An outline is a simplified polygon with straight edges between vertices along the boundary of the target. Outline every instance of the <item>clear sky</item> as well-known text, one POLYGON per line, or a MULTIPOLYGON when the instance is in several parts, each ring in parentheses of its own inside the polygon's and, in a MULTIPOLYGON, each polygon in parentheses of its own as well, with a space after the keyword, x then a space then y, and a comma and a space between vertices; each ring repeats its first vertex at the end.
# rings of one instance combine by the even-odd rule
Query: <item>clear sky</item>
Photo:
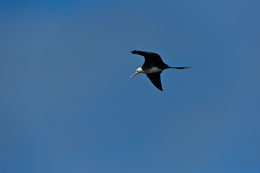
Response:
POLYGON ((259 0, 145 0, 120 1, 114 0, 87 1, 79 0, 49 0, 45 1, 35 0, 1 0, 0 5, 0 140, 0 173, 125 173, 174 173, 260 173, 260 167, 260 98, 259 66, 260 62, 260 21, 259 0), (167 64, 179 66, 192 66, 192 70, 167 70, 162 73, 163 92, 156 89, 143 74, 130 79, 128 78, 145 60, 140 56, 133 55, 129 52, 133 49, 158 52, 167 64))

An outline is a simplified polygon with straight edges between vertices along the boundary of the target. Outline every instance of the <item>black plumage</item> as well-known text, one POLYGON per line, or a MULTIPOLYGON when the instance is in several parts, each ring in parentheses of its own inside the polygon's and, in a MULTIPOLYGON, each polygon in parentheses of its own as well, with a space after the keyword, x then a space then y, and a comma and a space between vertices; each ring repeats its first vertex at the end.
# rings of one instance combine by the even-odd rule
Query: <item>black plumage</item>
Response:
POLYGON ((130 53, 137 54, 143 56, 144 56, 145 60, 144 64, 142 65, 141 70, 139 67, 136 71, 136 73, 131 76, 131 77, 137 74, 138 73, 145 73, 155 87, 162 91, 163 91, 161 81, 160 75, 163 70, 171 68, 176 69, 186 69, 191 67, 172 67, 165 64, 159 54, 151 52, 139 51, 135 50, 130 53))
POLYGON ((144 56, 145 60, 144 65, 143 63, 142 69, 148 69, 153 67, 157 67, 161 69, 165 69, 170 67, 162 61, 161 57, 157 53, 149 52, 139 51, 135 50, 131 52, 134 54, 136 54, 144 56))

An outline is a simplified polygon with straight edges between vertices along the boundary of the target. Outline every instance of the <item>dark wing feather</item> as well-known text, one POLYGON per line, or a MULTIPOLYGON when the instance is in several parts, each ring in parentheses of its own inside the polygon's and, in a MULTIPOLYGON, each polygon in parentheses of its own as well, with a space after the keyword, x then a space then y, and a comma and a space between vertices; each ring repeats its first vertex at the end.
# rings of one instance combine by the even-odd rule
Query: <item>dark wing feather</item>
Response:
POLYGON ((161 80, 160 76, 161 72, 156 72, 158 73, 153 73, 147 74, 147 76, 154 85, 155 87, 162 91, 163 91, 162 87, 161 80))
POLYGON ((162 63, 164 64, 160 56, 161 55, 159 55, 156 53, 151 52, 139 51, 135 50, 130 53, 137 54, 143 56, 144 56, 145 60, 145 64, 148 63, 160 64, 162 63))

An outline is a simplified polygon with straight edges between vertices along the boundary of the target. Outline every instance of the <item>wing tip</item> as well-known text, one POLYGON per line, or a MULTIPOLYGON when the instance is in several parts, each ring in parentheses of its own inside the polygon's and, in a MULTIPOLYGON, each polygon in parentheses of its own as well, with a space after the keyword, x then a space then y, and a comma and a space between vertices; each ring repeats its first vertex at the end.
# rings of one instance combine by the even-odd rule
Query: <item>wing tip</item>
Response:
POLYGON ((158 90, 163 91, 163 88, 156 87, 158 88, 156 89, 160 89, 158 90))
POLYGON ((139 52, 136 50, 131 51, 132 54, 137 54, 139 52))

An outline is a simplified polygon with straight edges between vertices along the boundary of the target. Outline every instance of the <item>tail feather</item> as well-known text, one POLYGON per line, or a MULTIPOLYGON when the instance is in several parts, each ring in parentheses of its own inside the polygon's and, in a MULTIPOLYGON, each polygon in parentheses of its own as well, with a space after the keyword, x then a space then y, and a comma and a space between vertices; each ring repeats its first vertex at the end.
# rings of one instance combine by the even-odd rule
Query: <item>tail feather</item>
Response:
POLYGON ((191 69, 191 67, 186 67, 188 66, 184 67, 170 67, 168 68, 181 69, 191 69))

